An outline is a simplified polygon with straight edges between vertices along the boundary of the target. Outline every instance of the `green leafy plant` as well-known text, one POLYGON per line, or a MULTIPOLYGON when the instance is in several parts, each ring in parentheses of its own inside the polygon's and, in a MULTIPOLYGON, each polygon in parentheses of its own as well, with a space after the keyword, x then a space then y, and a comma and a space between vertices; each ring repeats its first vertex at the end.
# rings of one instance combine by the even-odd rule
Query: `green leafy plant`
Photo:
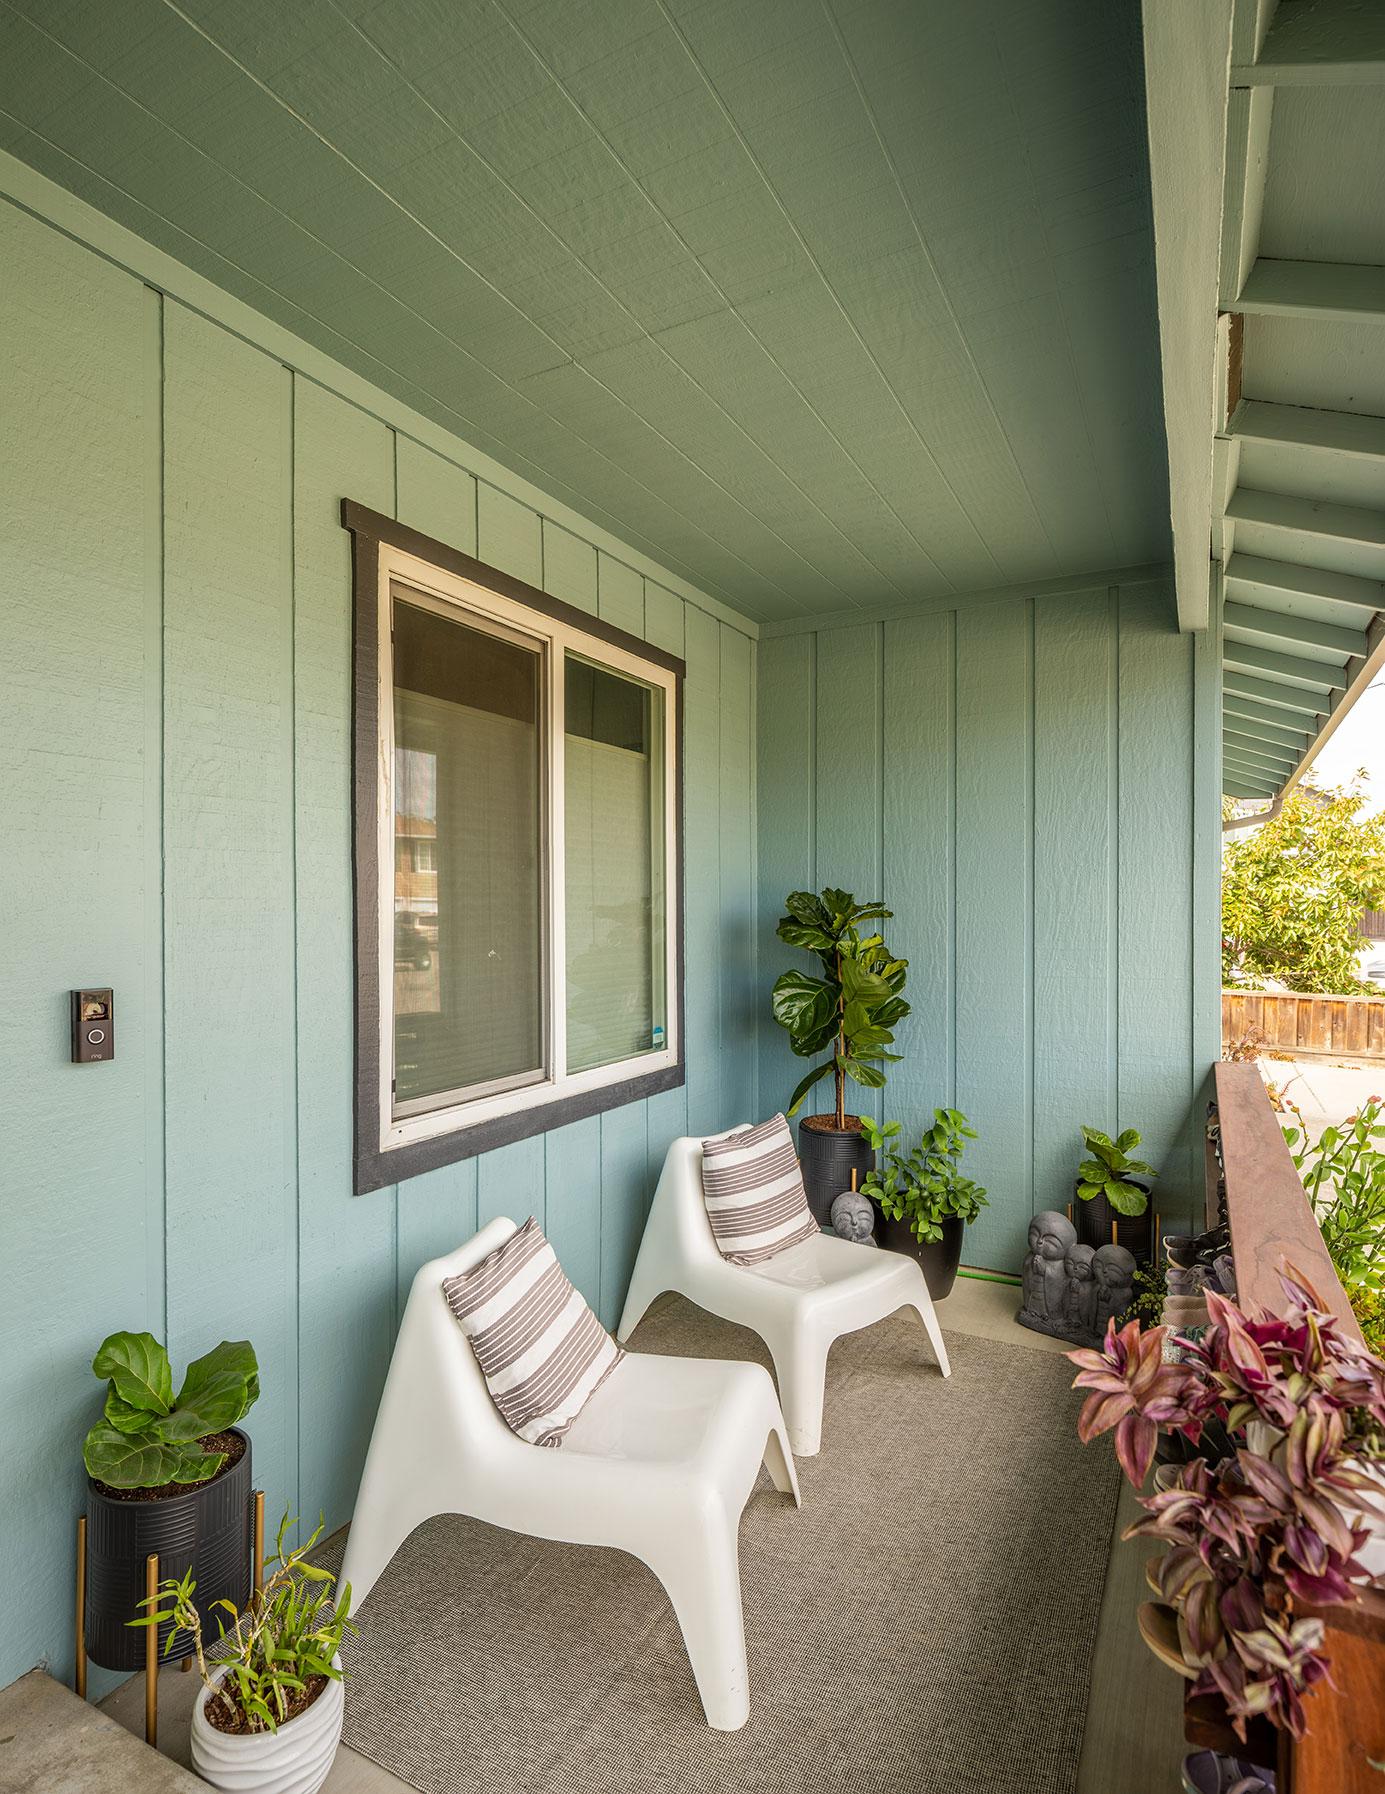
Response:
POLYGON ((1326 1126, 1315 1142, 1309 1143, 1301 1110, 1286 1097, 1283 1106, 1296 1117, 1296 1124, 1282 1128, 1334 1264, 1348 1292, 1385 1290, 1385 1154, 1378 1142, 1385 1140, 1381 1098, 1372 1097, 1339 1125, 1326 1126))
POLYGON ((1118 1330, 1135 1320, 1143 1328, 1152 1328, 1161 1324, 1166 1291, 1165 1275, 1148 1262, 1137 1265, 1133 1280, 1131 1302, 1116 1322, 1118 1330))
POLYGON ((863 1116, 860 1120, 860 1130, 871 1150, 877 1154, 886 1149, 888 1142, 899 1137, 902 1132, 902 1125, 899 1121, 876 1122, 873 1117, 863 1116))
POLYGON ((1138 1216, 1146 1210, 1148 1193, 1131 1180, 1134 1176, 1155 1177, 1151 1165, 1127 1155, 1142 1142, 1140 1133, 1133 1128, 1122 1131, 1114 1141, 1098 1130, 1083 1126, 1081 1130, 1089 1155, 1078 1167, 1077 1196, 1087 1202, 1104 1195, 1113 1212, 1129 1217, 1138 1216))
MULTIPOLYGON (((959 1161, 967 1141, 978 1137, 960 1110, 936 1108, 933 1125, 923 1132, 919 1144, 907 1154, 885 1151, 884 1164, 867 1174, 861 1191, 877 1203, 885 1217, 906 1222, 920 1244, 941 1240, 944 1220, 956 1217, 969 1224, 989 1202, 984 1188, 961 1173, 959 1161)), ((862 1125, 875 1151, 901 1132, 898 1122, 879 1127, 862 1125)))
POLYGON ((786 900, 787 913, 777 925, 779 939, 816 955, 821 967, 820 977, 790 969, 775 981, 772 996, 773 1018, 788 1031, 793 1052, 803 1058, 827 1057, 804 1076, 793 1093, 787 1113, 796 1115, 811 1088, 831 1072, 835 1078, 835 1121, 838 1129, 846 1129, 845 1088, 847 1078, 866 1088, 883 1088, 887 1077, 881 1066, 902 1056, 887 1050, 893 1043, 893 1027, 910 1009, 902 994, 908 961, 894 957, 878 933, 862 933, 863 924, 892 918, 892 911, 877 902, 859 905, 852 894, 829 887, 819 895, 793 891, 786 900))
POLYGON ((215 1601, 222 1641, 230 1640, 228 1649, 209 1666, 191 1570, 180 1579, 166 1579, 155 1594, 139 1604, 150 1611, 128 1624, 141 1628, 172 1622, 163 1652, 166 1657, 180 1633, 190 1635, 201 1680, 211 1693, 206 1716, 218 1729, 232 1734, 271 1732, 310 1703, 328 1680, 340 1680, 342 1673, 333 1662, 345 1633, 358 1630, 350 1616, 351 1588, 346 1583, 335 1602, 330 1592, 334 1575, 307 1560, 324 1529, 321 1521, 309 1539, 292 1552, 285 1550, 288 1531, 298 1522, 285 1513, 278 1528, 276 1555, 265 1565, 272 1573, 244 1611, 228 1600, 215 1601))
POLYGON ((93 1373, 109 1380, 103 1416, 87 1433, 83 1453, 86 1470, 95 1479, 115 1488, 150 1488, 209 1480, 224 1466, 226 1453, 203 1450, 200 1440, 237 1424, 257 1399, 259 1388, 256 1356, 248 1341, 224 1341, 188 1366, 181 1388, 174 1397, 171 1363, 164 1347, 149 1333, 116 1332, 107 1337, 92 1360, 93 1373))
POLYGON ((1357 1287, 1347 1291, 1367 1349, 1377 1356, 1385 1356, 1385 1292, 1375 1289, 1357 1287))
POLYGON ((1291 990, 1337 994, 1370 993, 1375 989, 1357 976, 1361 910, 1385 905, 1385 813, 1360 817, 1367 795, 1358 787, 1314 791, 1300 785, 1287 795, 1277 818, 1228 841, 1222 854, 1223 983, 1256 989, 1272 978, 1291 990))

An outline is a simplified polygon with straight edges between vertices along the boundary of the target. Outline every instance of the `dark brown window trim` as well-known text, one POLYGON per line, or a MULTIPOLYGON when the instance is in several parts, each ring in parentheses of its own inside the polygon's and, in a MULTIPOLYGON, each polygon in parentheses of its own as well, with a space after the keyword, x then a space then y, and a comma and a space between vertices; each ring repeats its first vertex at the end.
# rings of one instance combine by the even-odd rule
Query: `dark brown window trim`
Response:
POLYGON ((354 1189, 360 1195, 683 1085, 686 1077, 684 878, 683 707, 685 663, 681 659, 481 561, 351 500, 342 500, 341 518, 353 541, 353 730, 352 783, 355 932, 354 1003, 355 1032, 354 1189), (381 542, 408 552, 434 565, 570 625, 675 674, 674 715, 677 944, 678 1059, 675 1064, 602 1089, 562 1098, 383 1153, 379 1146, 380 1007, 377 737, 378 733, 378 549, 381 542))

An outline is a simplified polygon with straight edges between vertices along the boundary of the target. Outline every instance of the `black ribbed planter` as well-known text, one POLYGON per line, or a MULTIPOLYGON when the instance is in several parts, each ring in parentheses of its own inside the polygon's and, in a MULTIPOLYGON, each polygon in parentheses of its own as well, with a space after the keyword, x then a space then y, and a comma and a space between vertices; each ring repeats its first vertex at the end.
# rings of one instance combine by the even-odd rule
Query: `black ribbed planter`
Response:
MULTIPOLYGON (((212 1481, 179 1495, 153 1500, 118 1500, 101 1492, 88 1478, 87 1499, 86 1650, 91 1660, 109 1669, 136 1670, 146 1662, 146 1631, 127 1624, 140 1616, 145 1590, 145 1561, 151 1552, 159 1555, 159 1578, 180 1577, 191 1567, 197 1584, 195 1599, 209 1639, 218 1636, 211 1603, 223 1598, 242 1608, 250 1598, 252 1574, 252 1488, 250 1439, 238 1429, 230 1429, 246 1441, 241 1458, 212 1481)), ((169 1655, 169 1662, 191 1654, 193 1642, 184 1633, 169 1655)), ((160 1657, 171 1626, 159 1628, 160 1657)))
POLYGON ((875 1164, 874 1152, 854 1125, 841 1132, 833 1125, 825 1129, 808 1126, 810 1121, 831 1121, 832 1117, 805 1117, 798 1123, 799 1157, 809 1208, 821 1226, 830 1228, 830 1206, 836 1196, 852 1187, 852 1169, 856 1171, 856 1188, 860 1187, 875 1164))
POLYGON ((915 1258, 921 1266, 931 1296, 935 1302, 944 1299, 952 1290, 959 1269, 966 1224, 956 1215, 942 1220, 942 1239, 936 1242, 919 1242, 907 1221, 882 1217, 880 1221, 882 1246, 915 1258))
MULTIPOLYGON (((1112 1209, 1104 1194, 1085 1200, 1077 1197, 1075 1185, 1073 1212, 1079 1243, 1095 1247, 1116 1243, 1130 1251, 1139 1264, 1148 1263, 1151 1258, 1152 1213, 1147 1199, 1145 1210, 1139 1216, 1125 1216, 1112 1209)), ((1144 1190, 1148 1199, 1151 1187, 1138 1178, 1127 1178, 1128 1182, 1144 1190)))

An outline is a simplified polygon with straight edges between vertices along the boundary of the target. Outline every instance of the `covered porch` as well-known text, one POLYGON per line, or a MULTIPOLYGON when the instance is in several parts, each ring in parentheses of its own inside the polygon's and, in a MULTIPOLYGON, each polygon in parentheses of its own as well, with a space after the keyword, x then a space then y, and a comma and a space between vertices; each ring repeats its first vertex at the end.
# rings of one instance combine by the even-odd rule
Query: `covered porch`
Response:
MULTIPOLYGON (((598 1566, 562 1624, 595 1628, 582 1648, 542 1616, 547 1543, 441 1520, 366 1607, 331 1790, 664 1787, 676 1742, 687 1786, 765 1787, 789 1740, 835 1785, 1138 1794, 1175 1790, 1187 1741, 1233 1743, 1139 1640, 1145 1545, 1115 1543, 1138 1510, 1104 1443, 1079 1447, 1064 1342, 1014 1323, 1033 1218, 1073 1211, 1084 1129, 1137 1130, 1154 1174, 1147 1234, 1197 1234, 1220 1215, 1205 1129, 1220 1047, 1219 876, 1222 796, 1274 803, 1381 660, 1380 229, 1366 198, 1385 166, 1378 97, 1385 54, 1364 22, 1315 34, 1308 5, 775 3, 253 0, 18 1, 0 10, 0 474, 5 642, 5 1181, 0 1258, 13 1269, 0 1404, 0 1690, 35 1670, 75 1681, 74 1528, 87 1496, 82 1440, 102 1413, 92 1355, 118 1329, 155 1336, 179 1367, 228 1339, 254 1344, 253 1477, 269 1515, 322 1516, 326 1564, 337 1565, 414 1277, 499 1217, 533 1217, 602 1326, 616 1329, 668 1149, 789 1111, 807 1060, 771 1007, 775 980, 806 961, 777 929, 790 893, 855 893, 907 967, 907 1009, 853 1061, 851 1107, 912 1143, 940 1109, 974 1129, 962 1163, 986 1194, 938 1317, 956 1364, 948 1381, 899 1315, 832 1348, 821 1453, 804 1458, 801 1514, 760 1485, 741 1532, 753 1716, 746 1732, 709 1733, 663 1597, 598 1566), (482 1599, 535 1645, 492 1683, 460 1668, 482 1599), (610 1658, 586 1756, 543 1731, 543 1676, 573 1703, 610 1658), (977 1598, 948 1597, 947 1563, 964 1563, 977 1598)), ((757 1336, 666 1296, 634 1334, 632 1351, 768 1362, 757 1336)), ((1280 1260, 1304 1218, 1279 1163, 1276 1201, 1244 1222, 1235 1255, 1280 1260)), ((86 1697, 142 1734, 145 1687, 93 1658, 86 1697)), ((160 1677, 161 1750, 183 1762, 197 1677, 160 1677)), ((67 1696, 26 1683, 40 1726, 77 1724, 67 1696)))

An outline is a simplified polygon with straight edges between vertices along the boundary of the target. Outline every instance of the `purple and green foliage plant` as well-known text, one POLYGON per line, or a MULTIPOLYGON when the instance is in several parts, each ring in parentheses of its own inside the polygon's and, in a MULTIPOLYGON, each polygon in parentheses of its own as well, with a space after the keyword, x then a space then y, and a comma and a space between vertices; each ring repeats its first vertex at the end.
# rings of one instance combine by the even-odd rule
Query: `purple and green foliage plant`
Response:
POLYGON ((1300 1737, 1306 1728, 1303 1695, 1329 1675, 1322 1619, 1302 1609, 1354 1603, 1368 1574, 1360 1558, 1372 1518, 1385 1514, 1385 1364, 1344 1331, 1308 1284, 1294 1273, 1281 1277, 1288 1303, 1282 1316, 1250 1318, 1224 1296, 1208 1291, 1209 1326, 1198 1340, 1178 1339, 1179 1360, 1164 1359, 1170 1328, 1109 1324, 1103 1349, 1069 1352, 1079 1371, 1074 1386, 1089 1391, 1077 1428, 1084 1443, 1113 1430, 1116 1455, 1132 1487, 1143 1489, 1161 1430, 1182 1436, 1192 1447, 1224 1428, 1235 1451, 1215 1466, 1198 1456, 1178 1470, 1171 1487, 1140 1497, 1147 1514, 1124 1535, 1157 1538, 1170 1548, 1148 1568, 1193 1693, 1220 1695, 1240 1737, 1256 1715, 1300 1737))

